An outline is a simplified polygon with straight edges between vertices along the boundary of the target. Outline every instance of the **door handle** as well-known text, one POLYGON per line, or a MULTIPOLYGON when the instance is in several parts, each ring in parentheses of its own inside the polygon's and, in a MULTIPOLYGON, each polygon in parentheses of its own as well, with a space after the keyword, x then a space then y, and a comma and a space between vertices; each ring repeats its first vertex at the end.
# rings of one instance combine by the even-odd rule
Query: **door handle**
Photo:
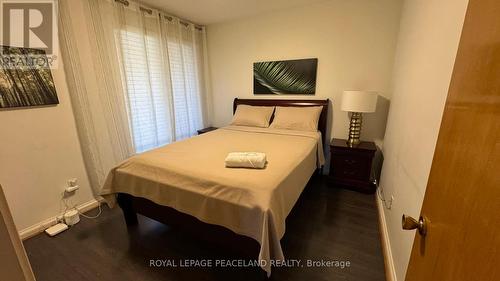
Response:
POLYGON ((428 220, 424 217, 426 216, 420 216, 418 221, 413 218, 414 217, 408 216, 403 214, 402 219, 402 228, 405 230, 409 230, 418 229, 418 233, 422 236, 425 236, 427 232, 427 228, 428 220))

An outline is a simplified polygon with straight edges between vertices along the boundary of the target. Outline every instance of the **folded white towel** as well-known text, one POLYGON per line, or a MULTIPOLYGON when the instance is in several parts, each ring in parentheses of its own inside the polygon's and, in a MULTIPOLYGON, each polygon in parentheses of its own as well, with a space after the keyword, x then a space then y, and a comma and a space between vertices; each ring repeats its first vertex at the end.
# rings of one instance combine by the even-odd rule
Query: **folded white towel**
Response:
POLYGON ((225 166, 233 168, 254 168, 261 169, 265 167, 266 161, 266 154, 258 152, 233 152, 229 153, 225 160, 225 166))

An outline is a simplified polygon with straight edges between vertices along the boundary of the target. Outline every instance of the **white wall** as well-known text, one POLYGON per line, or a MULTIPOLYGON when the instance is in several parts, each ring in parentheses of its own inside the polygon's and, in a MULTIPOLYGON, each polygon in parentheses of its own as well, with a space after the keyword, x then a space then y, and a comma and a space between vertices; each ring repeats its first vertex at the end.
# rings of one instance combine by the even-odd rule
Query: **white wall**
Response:
POLYGON ((80 188, 70 201, 78 205, 93 199, 82 157, 63 69, 63 65, 60 60, 59 69, 52 72, 60 104, 55 106, 9 110, 0 110, 0 183, 3 187, 18 230, 22 230, 37 223, 59 214, 61 193, 65 188, 67 179, 78 177, 80 188))
POLYGON ((443 112, 468 0, 430 0, 426 1, 408 0, 404 3, 394 69, 391 104, 383 149, 385 159, 382 172, 381 186, 387 199, 393 194, 395 198, 391 210, 385 209, 385 215, 393 259, 398 280, 404 280, 415 232, 401 230, 401 215, 407 214, 417 218, 421 209, 443 112))
MULTIPOLYGON (((253 95, 253 62, 305 58, 318 58, 318 69, 316 95, 314 97, 298 96, 298 98, 332 99, 334 104, 333 123, 330 127, 335 137, 346 138, 348 129, 348 117, 346 112, 340 111, 340 97, 343 90, 351 89, 372 90, 379 91, 386 99, 380 99, 378 113, 366 115, 362 138, 368 140, 383 139, 388 105, 390 81, 400 16, 401 1, 394 0, 367 1, 363 0, 332 0, 277 12, 266 13, 256 17, 208 26, 208 49, 213 101, 213 125, 219 126, 228 125, 232 116, 232 102, 235 97, 246 98, 263 98, 253 95)), ((277 96, 265 96, 270 99, 277 96)), ((292 98, 288 96, 279 98, 292 98)))

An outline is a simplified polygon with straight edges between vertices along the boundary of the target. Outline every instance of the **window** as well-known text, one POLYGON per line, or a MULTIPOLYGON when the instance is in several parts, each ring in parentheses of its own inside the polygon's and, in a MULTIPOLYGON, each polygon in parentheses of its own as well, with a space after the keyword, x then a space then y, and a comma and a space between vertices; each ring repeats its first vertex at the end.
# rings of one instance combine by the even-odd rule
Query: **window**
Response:
POLYGON ((203 119, 200 96, 199 61, 197 49, 189 34, 179 33, 164 39, 159 36, 160 32, 150 32, 146 34, 130 28, 120 32, 121 51, 123 58, 126 91, 129 109, 129 116, 136 152, 140 153, 169 143, 173 141, 183 139, 194 135, 198 129, 203 128, 203 119))
POLYGON ((169 116, 170 114, 165 87, 163 87, 164 77, 161 64, 162 60, 160 47, 158 38, 154 38, 150 36, 144 36, 141 34, 128 31, 122 31, 121 36, 124 67, 126 78, 126 88, 128 97, 129 109, 129 115, 136 152, 141 152, 155 148, 166 144, 172 141, 169 116))

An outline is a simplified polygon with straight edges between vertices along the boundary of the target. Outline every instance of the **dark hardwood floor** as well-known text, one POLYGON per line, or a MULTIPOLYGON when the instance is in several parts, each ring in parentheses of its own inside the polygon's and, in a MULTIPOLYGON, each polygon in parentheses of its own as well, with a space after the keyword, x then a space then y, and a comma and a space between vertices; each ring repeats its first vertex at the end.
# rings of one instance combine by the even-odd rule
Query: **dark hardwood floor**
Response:
MULTIPOLYGON (((99 218, 93 220, 82 218, 82 221, 69 230, 54 237, 41 234, 25 241, 24 243, 36 277, 40 281, 122 280, 265 280, 265 274, 258 268, 223 268, 219 267, 199 268, 190 268, 180 267, 180 260, 197 259, 223 260, 240 258, 234 254, 203 242, 183 232, 139 215, 139 228, 127 229, 120 208, 110 209, 103 207, 103 213, 99 218), (174 260, 179 267, 150 267, 150 259, 174 260)), ((288 218, 286 234, 281 242, 286 259, 299 259, 304 267, 274 268, 270 280, 353 280, 368 281, 385 280, 384 267, 379 235, 377 214, 374 196, 328 187, 324 179, 318 177, 311 181, 288 218), (318 261, 334 260, 349 261, 350 267, 306 267, 306 259, 318 261)))

